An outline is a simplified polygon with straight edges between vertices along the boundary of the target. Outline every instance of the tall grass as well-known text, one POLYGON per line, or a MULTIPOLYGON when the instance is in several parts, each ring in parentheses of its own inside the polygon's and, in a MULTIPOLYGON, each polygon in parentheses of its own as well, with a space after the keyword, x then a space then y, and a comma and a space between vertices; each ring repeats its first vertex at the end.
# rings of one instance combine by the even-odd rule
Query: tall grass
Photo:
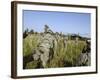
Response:
POLYGON ((23 56, 24 56, 28 55, 32 53, 32 50, 36 48, 39 42, 39 38, 37 34, 32 34, 28 35, 24 40, 23 38, 23 56))
POLYGON ((64 47, 63 40, 58 40, 57 48, 53 50, 56 50, 56 54, 55 52, 54 57, 50 62, 49 67, 59 67, 57 66, 62 67, 75 66, 77 62, 76 62, 78 57, 81 53, 84 46, 85 46, 85 42, 83 41, 78 41, 77 43, 74 41, 70 41, 72 40, 67 41, 66 45, 64 47))
MULTIPOLYGON (((54 55, 53 57, 48 64, 47 67, 67 67, 76 66, 78 56, 80 55, 83 49, 83 48, 86 44, 86 43, 85 41, 77 40, 79 41, 74 40, 70 40, 70 39, 66 41, 65 45, 64 43, 64 39, 63 38, 59 38, 57 41, 57 44, 55 48, 54 46, 54 55)), ((23 47, 24 45, 23 50, 23 56, 25 56, 31 53, 33 49, 36 49, 38 44, 40 40, 41 35, 40 37, 40 35, 32 34, 30 35, 28 35, 23 41, 23 47)), ((38 62, 33 61, 29 63, 28 63, 26 68, 28 69, 35 68, 37 66, 38 62)))

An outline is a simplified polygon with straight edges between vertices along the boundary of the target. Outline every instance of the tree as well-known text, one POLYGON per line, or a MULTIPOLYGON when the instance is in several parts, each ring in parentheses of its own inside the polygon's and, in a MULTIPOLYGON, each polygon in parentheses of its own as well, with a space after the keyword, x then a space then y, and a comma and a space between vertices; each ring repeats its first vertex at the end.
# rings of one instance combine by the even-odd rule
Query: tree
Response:
POLYGON ((33 34, 34 32, 34 30, 32 28, 30 31, 30 34, 33 34))
POLYGON ((28 30, 29 32, 28 28, 24 31, 23 36, 23 38, 26 38, 28 35, 28 30))
POLYGON ((27 34, 29 31, 28 27, 25 31, 27 34))
POLYGON ((45 33, 47 33, 49 28, 49 26, 47 25, 45 25, 44 30, 45 33))

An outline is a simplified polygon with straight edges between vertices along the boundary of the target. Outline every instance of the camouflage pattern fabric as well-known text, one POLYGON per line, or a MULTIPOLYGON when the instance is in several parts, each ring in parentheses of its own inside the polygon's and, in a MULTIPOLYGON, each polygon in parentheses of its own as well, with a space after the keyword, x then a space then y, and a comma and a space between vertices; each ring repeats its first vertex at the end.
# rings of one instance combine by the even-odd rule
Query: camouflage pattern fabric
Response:
POLYGON ((49 33, 45 33, 47 34, 44 34, 44 36, 40 42, 38 46, 35 54, 33 54, 34 61, 35 60, 36 60, 40 59, 42 62, 43 67, 46 67, 46 65, 48 62, 50 58, 50 56, 53 56, 53 53, 50 53, 50 50, 53 49, 54 45, 54 40, 55 40, 54 36, 49 33))

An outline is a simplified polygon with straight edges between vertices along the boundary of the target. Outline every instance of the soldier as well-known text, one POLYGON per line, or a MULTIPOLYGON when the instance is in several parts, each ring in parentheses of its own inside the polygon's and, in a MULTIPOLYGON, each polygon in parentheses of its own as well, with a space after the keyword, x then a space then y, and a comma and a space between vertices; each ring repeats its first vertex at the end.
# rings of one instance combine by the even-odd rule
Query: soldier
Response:
POLYGON ((41 40, 37 47, 36 53, 34 54, 33 55, 34 60, 36 60, 40 59, 42 63, 42 65, 44 68, 47 67, 47 63, 49 63, 50 59, 52 59, 54 52, 53 50, 54 46, 54 42, 55 38, 53 34, 53 31, 49 29, 49 28, 46 24, 45 27, 45 31, 44 35, 41 40))
POLYGON ((41 42, 38 46, 38 50, 39 50, 41 54, 40 56, 41 62, 42 60, 43 67, 46 67, 46 65, 48 62, 53 56, 54 52, 53 53, 54 41, 55 39, 53 35, 53 32, 48 28, 49 29, 45 31, 47 32, 45 33, 43 38, 41 42))
POLYGON ((89 66, 91 63, 91 53, 90 42, 86 41, 86 46, 84 46, 84 47, 81 54, 80 55, 78 61, 78 65, 89 66))

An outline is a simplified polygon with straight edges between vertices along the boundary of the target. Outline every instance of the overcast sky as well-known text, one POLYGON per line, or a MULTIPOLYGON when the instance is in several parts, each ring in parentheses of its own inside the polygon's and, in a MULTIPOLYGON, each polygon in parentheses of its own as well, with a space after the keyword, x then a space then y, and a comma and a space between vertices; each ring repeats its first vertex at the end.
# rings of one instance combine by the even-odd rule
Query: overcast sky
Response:
POLYGON ((90 24, 91 17, 90 13, 82 13, 66 12, 58 12, 42 11, 35 11, 27 10, 23 10, 23 23, 24 31, 27 27, 30 31, 30 29, 34 29, 34 31, 41 32, 45 31, 44 30, 44 25, 47 24, 50 28, 52 31, 57 32, 63 32, 65 34, 69 33, 73 33, 78 34, 76 33, 85 34, 90 34, 91 30, 90 32, 91 28, 91 22, 90 24))

